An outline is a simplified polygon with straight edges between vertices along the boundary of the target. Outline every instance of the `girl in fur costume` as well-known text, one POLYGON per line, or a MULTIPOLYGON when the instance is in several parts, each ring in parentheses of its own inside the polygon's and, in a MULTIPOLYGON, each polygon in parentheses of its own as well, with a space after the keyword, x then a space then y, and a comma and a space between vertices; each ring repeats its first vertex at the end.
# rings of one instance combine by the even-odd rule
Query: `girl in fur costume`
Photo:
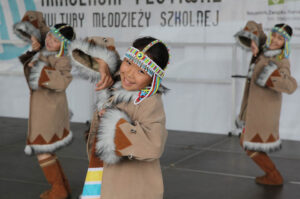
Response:
MULTIPOLYGON (((65 91, 72 80, 70 59, 66 55, 67 49, 70 42, 75 39, 75 34, 73 28, 66 24, 57 24, 44 36, 45 40, 44 47, 41 48, 41 38, 31 37, 33 51, 29 52, 19 57, 24 66, 25 76, 30 89, 30 110, 28 132, 25 153, 28 155, 36 155, 40 165, 48 182, 52 185, 51 189, 41 194, 39 198, 46 199, 62 199, 69 198, 71 193, 70 187, 57 158, 54 153, 58 149, 65 146, 70 143, 72 139, 72 135, 69 124, 69 115, 67 99, 65 91)), ((28 29, 23 27, 29 25, 23 21, 15 26, 17 30, 23 33, 28 29)))
MULTIPOLYGON (((162 100, 162 95, 167 90, 161 84, 169 58, 168 50, 162 42, 151 37, 145 37, 136 40, 126 53, 120 67, 119 72, 112 87, 97 93, 97 106, 91 126, 90 137, 94 132, 96 134, 89 157, 89 167, 83 191, 81 198, 102 198, 127 199, 163 199, 163 186, 161 170, 159 160, 163 152, 167 134, 165 126, 165 115, 162 100)), ((107 65, 113 71, 111 60, 106 58, 107 61, 103 61, 101 56, 93 56, 101 59, 95 59, 99 65, 107 65)), ((73 66, 86 70, 84 66, 73 60, 73 66)), ((93 76, 90 70, 86 75, 93 76)))
POLYGON ((283 92, 290 94, 294 92, 297 87, 297 83, 290 73, 290 64, 288 58, 290 53, 289 44, 292 34, 292 28, 286 24, 278 24, 274 26, 267 40, 260 24, 250 21, 243 30, 236 34, 239 44, 246 48, 251 49, 253 55, 244 91, 243 99, 239 116, 239 120, 244 122, 244 128, 240 140, 242 146, 253 160, 266 174, 255 179, 256 183, 266 185, 283 185, 283 179, 280 173, 276 168, 274 164, 266 153, 281 149, 281 141, 279 135, 279 123, 283 92))

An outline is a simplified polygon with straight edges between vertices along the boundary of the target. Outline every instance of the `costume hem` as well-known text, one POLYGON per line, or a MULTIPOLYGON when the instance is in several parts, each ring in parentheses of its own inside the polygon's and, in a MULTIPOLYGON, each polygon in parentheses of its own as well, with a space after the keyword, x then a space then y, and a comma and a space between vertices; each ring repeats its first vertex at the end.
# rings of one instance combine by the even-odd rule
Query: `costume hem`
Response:
POLYGON ((60 140, 54 143, 50 144, 40 144, 26 145, 24 151, 26 155, 40 154, 43 153, 52 153, 60 148, 69 144, 70 144, 73 138, 73 135, 71 131, 69 131, 69 135, 67 136, 62 140, 60 140))
POLYGON ((282 140, 277 140, 277 141, 269 143, 262 143, 254 142, 244 141, 243 144, 243 148, 246 150, 258 151, 263 152, 272 152, 280 150, 282 146, 281 141, 282 140))

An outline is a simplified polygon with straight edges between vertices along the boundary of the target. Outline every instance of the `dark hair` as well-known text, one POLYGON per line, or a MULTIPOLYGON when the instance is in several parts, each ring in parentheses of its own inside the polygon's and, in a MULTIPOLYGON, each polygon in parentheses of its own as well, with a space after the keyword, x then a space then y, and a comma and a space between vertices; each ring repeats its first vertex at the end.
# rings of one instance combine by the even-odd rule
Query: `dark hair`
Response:
MULTIPOLYGON (((159 42, 154 45, 149 49, 146 52, 147 55, 157 64, 163 69, 165 69, 168 64, 169 60, 169 54, 168 49, 164 44, 159 42)), ((143 37, 137 39, 133 42, 133 46, 141 51, 150 43, 153 41, 157 40, 156 39, 152 37, 143 37)))
POLYGON ((64 23, 62 23, 54 25, 55 28, 60 30, 58 31, 66 38, 71 41, 73 41, 76 37, 76 35, 73 28, 70 26, 64 23), (64 26, 66 27, 63 27, 64 26))
POLYGON ((274 26, 280 28, 284 26, 284 30, 290 35, 288 36, 292 36, 293 34, 293 30, 289 25, 281 23, 282 24, 277 24, 274 26))

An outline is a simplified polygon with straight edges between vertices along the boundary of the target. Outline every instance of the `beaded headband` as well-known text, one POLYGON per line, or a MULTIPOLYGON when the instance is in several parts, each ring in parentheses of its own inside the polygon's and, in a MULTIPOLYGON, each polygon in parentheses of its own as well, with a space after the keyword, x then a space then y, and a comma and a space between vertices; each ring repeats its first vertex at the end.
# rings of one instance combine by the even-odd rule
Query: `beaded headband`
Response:
POLYGON ((67 49, 68 45, 72 42, 71 41, 64 37, 60 32, 60 30, 66 27, 71 27, 67 25, 64 25, 62 26, 57 29, 54 27, 51 28, 50 31, 55 37, 61 41, 61 45, 59 53, 55 56, 60 57, 67 53, 67 49))
POLYGON ((138 104, 144 99, 155 94, 157 91, 160 85, 161 81, 165 74, 165 70, 164 70, 160 67, 150 58, 146 55, 146 52, 154 45, 158 43, 162 43, 165 45, 161 40, 155 40, 150 43, 141 51, 133 47, 130 47, 122 59, 126 58, 132 61, 140 67, 146 71, 149 76, 153 77, 152 83, 150 87, 145 88, 140 91, 137 98, 134 103, 138 104))
POLYGON ((286 27, 286 23, 284 26, 280 27, 273 27, 267 40, 266 45, 268 48, 271 43, 272 33, 277 33, 284 37, 285 41, 284 48, 281 55, 279 55, 280 60, 283 57, 288 58, 290 54, 290 42, 291 36, 283 29, 286 27))
POLYGON ((163 78, 165 74, 165 71, 159 67, 156 63, 145 54, 145 49, 144 47, 143 51, 139 51, 139 50, 133 47, 130 47, 124 57, 125 57, 131 60, 146 71, 151 77, 155 74, 154 73, 160 77, 163 78))
POLYGON ((284 25, 284 26, 280 28, 281 27, 274 27, 272 28, 272 32, 276 32, 280 34, 282 36, 287 40, 290 41, 291 37, 284 29, 284 27, 287 25, 284 25))

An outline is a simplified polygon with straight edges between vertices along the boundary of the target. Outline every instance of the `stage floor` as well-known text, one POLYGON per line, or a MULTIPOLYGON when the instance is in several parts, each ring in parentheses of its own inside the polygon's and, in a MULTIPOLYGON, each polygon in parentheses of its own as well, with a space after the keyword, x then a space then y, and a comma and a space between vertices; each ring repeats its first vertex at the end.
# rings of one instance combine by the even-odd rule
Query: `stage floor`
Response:
MULTIPOLYGON (((280 170, 285 180, 283 187, 267 187, 255 184, 254 180, 255 176, 263 175, 263 173, 247 156, 240 147, 238 137, 234 136, 219 135, 203 133, 197 133, 169 131, 169 134, 164 154, 161 160, 163 172, 165 188, 165 199, 276 199, 300 199, 300 142, 292 141, 283 141, 283 148, 281 151, 271 154, 272 159, 280 170)), ((41 170, 35 157, 28 157, 23 153, 27 126, 27 120, 23 119, 9 118, 0 117, 0 190, 0 199, 14 199, 18 198, 27 199, 38 199, 40 193, 49 188, 41 170)), ((73 199, 77 198, 82 189, 88 164, 83 133, 87 128, 85 124, 79 123, 71 123, 71 129, 75 137, 73 143, 69 146, 60 150, 57 154, 60 160, 71 185, 73 199)))

